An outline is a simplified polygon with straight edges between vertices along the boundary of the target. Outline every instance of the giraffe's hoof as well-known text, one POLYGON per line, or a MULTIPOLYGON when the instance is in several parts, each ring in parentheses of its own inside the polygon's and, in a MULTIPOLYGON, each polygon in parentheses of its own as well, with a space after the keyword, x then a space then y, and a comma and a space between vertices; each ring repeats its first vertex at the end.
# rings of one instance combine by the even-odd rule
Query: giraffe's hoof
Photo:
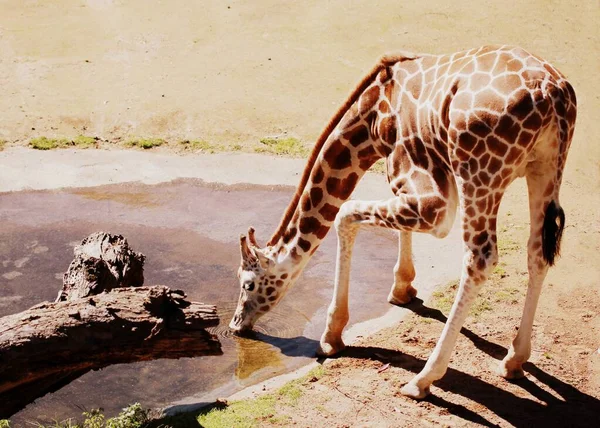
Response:
POLYGON ((430 394, 430 386, 424 387, 419 387, 416 381, 412 381, 401 388, 400 392, 404 395, 411 398, 418 400, 424 399, 426 397, 430 394))
POLYGON ((520 379, 525 377, 525 373, 521 365, 522 364, 511 364, 508 362, 502 361, 499 365, 497 369, 497 373, 502 377, 506 379, 513 380, 520 379))
POLYGON ((390 304, 397 305, 404 305, 409 303, 417 294, 417 290, 411 285, 407 285, 401 292, 397 291, 394 286, 389 294, 387 299, 390 304))
POLYGON ((340 352, 345 349, 345 345, 341 339, 335 340, 326 340, 322 339, 317 350, 317 355, 323 357, 330 357, 340 352))

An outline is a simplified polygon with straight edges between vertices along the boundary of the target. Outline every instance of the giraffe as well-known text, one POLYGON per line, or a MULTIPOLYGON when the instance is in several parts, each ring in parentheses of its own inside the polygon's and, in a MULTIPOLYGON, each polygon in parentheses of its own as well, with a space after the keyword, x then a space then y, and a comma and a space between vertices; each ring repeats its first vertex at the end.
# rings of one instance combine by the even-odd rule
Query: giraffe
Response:
POLYGON ((441 336, 422 371, 400 390, 404 394, 419 400, 429 394, 431 383, 445 374, 457 337, 475 297, 498 260, 497 217, 500 201, 509 184, 518 177, 526 177, 530 215, 530 235, 527 248, 529 281, 520 328, 498 370, 506 378, 524 377, 522 366, 530 357, 532 325, 544 277, 558 255, 565 217, 559 202, 559 189, 576 119, 576 98, 572 86, 554 66, 516 46, 487 46, 446 55, 406 54, 384 55, 349 96, 320 135, 309 158, 295 194, 272 237, 263 248, 258 244, 253 227, 240 237, 241 263, 238 273, 241 288, 239 302, 229 327, 238 333, 252 328, 257 319, 278 303, 293 284, 333 225, 338 237, 334 291, 318 353, 328 357, 345 349, 341 334, 349 319, 348 304, 349 272, 354 241, 360 226, 377 226, 399 231, 399 254, 388 302, 399 306, 408 303, 417 293, 412 283, 416 275, 412 258, 412 232, 424 232, 443 239, 449 232, 459 209, 464 253, 459 289, 441 336), (371 165, 380 158, 385 158, 389 185, 394 195, 389 199, 376 201, 349 200, 355 186, 371 165))

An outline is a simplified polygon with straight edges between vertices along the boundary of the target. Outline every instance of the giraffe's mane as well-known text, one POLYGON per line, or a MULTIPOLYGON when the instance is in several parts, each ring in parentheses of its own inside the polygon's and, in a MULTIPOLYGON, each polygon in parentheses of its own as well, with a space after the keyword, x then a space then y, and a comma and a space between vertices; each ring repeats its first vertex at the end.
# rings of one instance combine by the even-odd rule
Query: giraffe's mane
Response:
POLYGON ((308 181, 313 168, 322 149, 329 136, 341 120, 344 115, 358 99, 359 97, 373 81, 380 71, 398 62, 415 59, 419 56, 405 52, 398 52, 396 53, 383 55, 372 69, 359 83, 330 120, 327 125, 318 138, 312 150, 305 167, 302 176, 295 193, 284 214, 275 232, 272 236, 267 244, 269 246, 273 245, 278 241, 285 231, 298 205, 299 201, 308 181))

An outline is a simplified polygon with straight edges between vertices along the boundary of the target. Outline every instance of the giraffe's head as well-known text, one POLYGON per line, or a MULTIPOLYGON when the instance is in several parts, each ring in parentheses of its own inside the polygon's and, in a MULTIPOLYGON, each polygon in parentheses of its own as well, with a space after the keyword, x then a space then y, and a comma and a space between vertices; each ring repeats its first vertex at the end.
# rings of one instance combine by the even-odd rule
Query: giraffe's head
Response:
POLYGON ((231 330, 240 333, 252 329, 256 321, 275 306, 283 296, 291 283, 290 275, 282 264, 278 264, 270 248, 260 248, 255 239, 254 228, 249 228, 248 236, 240 235, 241 264, 238 270, 238 275, 241 289, 237 308, 229 326, 231 330))

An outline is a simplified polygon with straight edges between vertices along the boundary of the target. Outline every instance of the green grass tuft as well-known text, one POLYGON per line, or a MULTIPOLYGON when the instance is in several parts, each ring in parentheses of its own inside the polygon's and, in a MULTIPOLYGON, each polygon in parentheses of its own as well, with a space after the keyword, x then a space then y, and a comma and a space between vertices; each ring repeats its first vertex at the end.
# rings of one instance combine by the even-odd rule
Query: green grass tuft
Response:
POLYGON ((167 143, 164 139, 156 138, 150 138, 146 139, 136 139, 130 140, 125 143, 127 147, 138 147, 144 149, 149 149, 160 146, 167 143))
POLYGON ((31 148, 39 150, 50 150, 52 149, 69 147, 86 148, 95 147, 97 143, 98 138, 80 135, 73 139, 59 138, 61 139, 52 138, 48 138, 44 136, 36 138, 30 140, 29 145, 31 148))
POLYGON ((497 277, 503 278, 507 276, 506 271, 504 268, 505 265, 503 263, 499 263, 494 269, 492 273, 492 275, 499 276, 497 277))
POLYGON ((386 165, 386 160, 384 159, 380 159, 374 163, 370 168, 369 171, 379 174, 386 174, 387 170, 386 165))
POLYGON ((310 371, 303 377, 304 383, 313 382, 320 380, 326 373, 326 369, 323 365, 319 365, 310 371))
POLYGON ((506 287, 497 291, 496 291, 493 297, 496 302, 501 302, 506 301, 512 303, 518 303, 518 297, 522 294, 521 290, 515 287, 506 287))
POLYGON ((303 391, 300 386, 303 382, 300 380, 296 380, 287 383, 277 391, 277 397, 284 401, 292 407, 296 405, 299 399, 303 395, 303 391))
POLYGON ((509 254, 520 249, 521 246, 518 242, 514 240, 509 238, 504 238, 506 239, 498 239, 497 245, 498 247, 498 251, 500 255, 504 255, 509 254))
POLYGON ((69 146, 72 143, 68 140, 63 138, 59 139, 48 138, 43 136, 30 140, 29 145, 31 148, 39 150, 49 150, 57 148, 61 148, 69 146))
MULTIPOLYGON (((444 314, 448 315, 454 302, 458 288, 459 282, 458 280, 453 280, 441 288, 442 289, 433 292, 431 302, 432 306, 440 310, 444 314)), ((470 315, 477 318, 483 314, 484 312, 493 310, 493 307, 491 303, 491 296, 487 293, 482 292, 478 296, 471 308, 469 312, 470 315)))
POLYGON ((203 140, 185 140, 180 142, 180 145, 184 150, 196 152, 201 152, 213 154, 219 152, 226 151, 227 148, 223 145, 213 144, 203 140))
POLYGON ((224 408, 215 408, 197 417, 201 426, 209 428, 240 427, 260 427, 267 422, 272 424, 285 425, 290 420, 289 416, 278 414, 275 405, 279 403, 294 407, 305 392, 302 387, 320 379, 326 374, 326 369, 322 366, 318 366, 301 378, 289 382, 273 393, 262 396, 255 399, 244 400, 233 402, 224 408))
POLYGON ((85 149, 86 148, 95 147, 97 143, 98 139, 94 137, 79 135, 72 140, 72 144, 76 147, 85 149))
POLYGON ((301 143, 301 141, 293 137, 289 137, 287 138, 264 138, 260 140, 261 146, 255 148, 255 152, 260 153, 268 153, 272 154, 296 157, 306 157, 311 151, 301 143))
POLYGON ((472 306, 469 312, 469 314, 477 318, 487 311, 492 311, 493 309, 492 305, 488 297, 489 296, 479 296, 478 298, 472 306))
POLYGON ((202 427, 209 428, 250 427, 261 427, 261 421, 268 422, 273 418, 277 417, 275 408, 276 398, 270 394, 251 400, 244 400, 232 402, 226 407, 221 409, 217 408, 211 410, 205 414, 200 415, 197 420, 202 427))
POLYGON ((445 314, 449 313, 450 310, 454 301, 459 282, 458 280, 452 280, 438 290, 434 291, 432 295, 432 300, 431 304, 445 314))

